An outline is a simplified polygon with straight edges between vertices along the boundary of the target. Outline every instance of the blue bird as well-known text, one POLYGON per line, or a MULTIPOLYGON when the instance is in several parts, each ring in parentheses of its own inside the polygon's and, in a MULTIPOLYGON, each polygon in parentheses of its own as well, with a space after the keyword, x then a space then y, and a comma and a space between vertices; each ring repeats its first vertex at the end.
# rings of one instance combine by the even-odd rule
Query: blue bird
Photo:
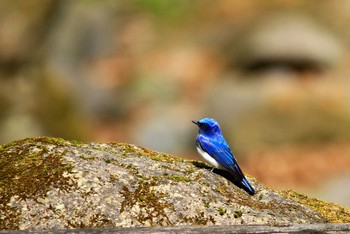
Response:
POLYGON ((239 184, 245 191, 251 195, 254 195, 255 192, 253 188, 245 177, 237 162, 234 155, 230 149, 221 132, 220 127, 217 121, 211 118, 204 118, 198 121, 191 121, 199 127, 199 132, 196 139, 197 150, 204 160, 215 168, 224 170, 229 172, 239 184))

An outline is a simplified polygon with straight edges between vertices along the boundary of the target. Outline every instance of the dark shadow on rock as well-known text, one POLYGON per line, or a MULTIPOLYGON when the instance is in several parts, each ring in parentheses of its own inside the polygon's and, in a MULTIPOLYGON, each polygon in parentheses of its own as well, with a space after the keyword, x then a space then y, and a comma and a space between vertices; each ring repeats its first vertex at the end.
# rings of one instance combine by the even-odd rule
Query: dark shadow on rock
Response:
POLYGON ((246 189, 244 185, 241 182, 241 181, 236 178, 230 173, 227 171, 215 168, 209 166, 204 163, 195 161, 191 163, 195 166, 199 168, 203 168, 208 170, 212 170, 212 172, 223 177, 228 180, 235 185, 240 188, 249 193, 246 189))
POLYGON ((213 173, 217 174, 223 177, 228 180, 235 185, 240 188, 246 191, 247 191, 244 185, 237 179, 231 174, 227 171, 214 168, 213 173))
POLYGON ((209 166, 202 162, 196 161, 192 161, 192 163, 195 167, 200 168, 204 168, 210 170, 213 168, 209 166))

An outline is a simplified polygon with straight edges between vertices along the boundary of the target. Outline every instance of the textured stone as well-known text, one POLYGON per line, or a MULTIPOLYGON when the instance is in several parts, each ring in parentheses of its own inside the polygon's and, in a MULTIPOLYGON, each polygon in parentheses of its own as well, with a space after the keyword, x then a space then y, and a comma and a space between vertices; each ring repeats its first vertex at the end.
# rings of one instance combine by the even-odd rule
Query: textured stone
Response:
MULTIPOLYGON (((243 224, 282 225, 309 223, 346 222, 350 211, 332 204, 332 209, 338 208, 336 215, 345 218, 337 220, 319 212, 315 202, 309 208, 306 204, 309 198, 290 192, 279 193, 259 183, 252 177, 247 176, 257 193, 252 197, 222 176, 222 172, 212 173, 205 164, 186 160, 132 145, 121 143, 100 144, 96 143, 86 144, 42 137, 26 139, 0 146, 0 229, 40 230, 47 229, 80 228, 101 228, 143 226, 215 225, 239 225, 243 224)), ((323 203, 322 209, 326 209, 328 203, 323 203)))

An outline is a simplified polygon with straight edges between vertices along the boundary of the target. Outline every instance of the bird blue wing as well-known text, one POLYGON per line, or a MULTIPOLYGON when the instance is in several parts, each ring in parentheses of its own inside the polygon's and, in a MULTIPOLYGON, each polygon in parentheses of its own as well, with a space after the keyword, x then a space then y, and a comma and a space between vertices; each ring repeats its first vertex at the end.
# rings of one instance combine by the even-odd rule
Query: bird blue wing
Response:
POLYGON ((254 194, 254 190, 249 183, 245 177, 236 160, 228 145, 224 139, 223 138, 209 139, 203 136, 198 136, 197 141, 198 146, 212 157, 219 163, 228 171, 238 180, 242 182, 244 186, 248 188, 252 194, 254 194))
MULTIPOLYGON (((206 152, 218 162, 225 168, 228 170, 236 170, 235 166, 237 165, 238 166, 237 162, 225 140, 221 138, 222 139, 215 140, 217 139, 209 139, 203 136, 199 136, 197 140, 197 144, 206 152)), ((241 172, 240 168, 239 171, 241 172)))

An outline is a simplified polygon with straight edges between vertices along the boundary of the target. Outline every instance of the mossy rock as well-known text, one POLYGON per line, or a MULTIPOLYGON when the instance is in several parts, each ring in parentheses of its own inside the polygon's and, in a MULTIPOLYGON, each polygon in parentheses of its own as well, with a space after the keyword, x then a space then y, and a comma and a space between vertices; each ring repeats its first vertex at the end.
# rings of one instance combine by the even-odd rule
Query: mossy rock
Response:
POLYGON ((111 143, 107 144, 93 143, 88 144, 47 137, 23 139, 0 147, 0 229, 41 230, 47 229, 148 226, 211 225, 235 225, 239 224, 284 225, 307 223, 350 222, 350 211, 331 203, 327 203, 290 191, 281 192, 275 191, 259 183, 252 177, 247 176, 256 191, 255 195, 251 196, 220 175, 212 172, 205 164, 187 160, 124 143, 111 143))

